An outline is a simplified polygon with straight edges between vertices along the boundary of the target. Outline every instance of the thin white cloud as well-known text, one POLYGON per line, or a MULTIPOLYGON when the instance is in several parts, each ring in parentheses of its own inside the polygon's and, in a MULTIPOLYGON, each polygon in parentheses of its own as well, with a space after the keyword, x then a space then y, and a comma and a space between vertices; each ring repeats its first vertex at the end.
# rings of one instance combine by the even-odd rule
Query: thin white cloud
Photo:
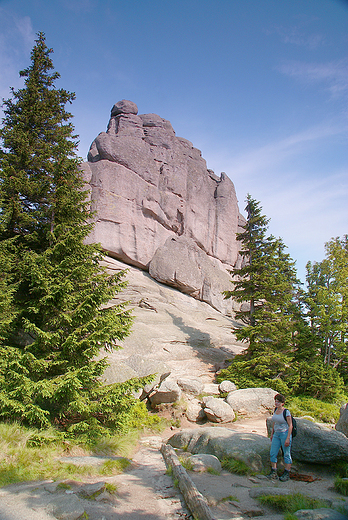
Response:
POLYGON ((269 232, 283 238, 284 242, 289 248, 289 252, 293 259, 297 261, 298 274, 303 281, 305 277, 305 265, 310 260, 320 261, 324 256, 324 244, 333 237, 342 236, 347 233, 348 209, 346 202, 348 198, 348 169, 343 169, 323 178, 305 177, 301 181, 301 172, 294 171, 286 177, 282 177, 273 183, 264 181, 262 177, 254 181, 249 190, 254 198, 261 201, 264 214, 271 219, 269 232))
POLYGON ((264 171, 273 167, 291 157, 299 154, 304 151, 306 147, 315 146, 323 139, 336 135, 342 134, 344 128, 333 125, 320 125, 308 129, 290 136, 284 139, 270 143, 262 147, 256 149, 244 151, 240 156, 230 158, 230 166, 233 178, 248 175, 254 176, 260 174, 260 171, 264 171))
POLYGON ((26 47, 27 49, 31 49, 35 35, 33 30, 32 23, 30 17, 27 16, 19 19, 17 18, 14 19, 14 24, 22 38, 23 43, 26 47))
POLYGON ((283 26, 276 26, 275 30, 280 37, 283 43, 287 44, 291 44, 303 47, 306 47, 312 50, 317 48, 324 43, 324 37, 321 33, 316 33, 308 34, 308 29, 303 30, 302 26, 300 25, 298 26, 285 27, 283 26))
POLYGON ((314 83, 321 83, 325 85, 327 90, 329 90, 332 96, 336 97, 348 94, 348 58, 331 62, 319 64, 313 63, 305 63, 297 61, 293 61, 285 63, 279 67, 280 72, 292 77, 295 77, 304 82, 313 84, 314 83))
POLYGON ((0 99, 9 97, 10 93, 10 87, 19 88, 23 85, 23 79, 19 78, 19 72, 23 67, 28 65, 29 55, 35 39, 35 35, 30 18, 26 16, 21 18, 16 16, 10 10, 0 7, 0 99))

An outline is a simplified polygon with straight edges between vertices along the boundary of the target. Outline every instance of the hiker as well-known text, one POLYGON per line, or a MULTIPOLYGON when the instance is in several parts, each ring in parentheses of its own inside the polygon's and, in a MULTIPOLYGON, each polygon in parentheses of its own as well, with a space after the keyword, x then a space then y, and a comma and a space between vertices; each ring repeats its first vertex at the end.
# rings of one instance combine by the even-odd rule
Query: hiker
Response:
POLYGON ((274 480, 278 480, 277 467, 277 458, 280 447, 283 449, 284 463, 285 471, 279 478, 280 481, 284 482, 289 480, 292 461, 291 454, 292 429, 293 429, 290 411, 284 408, 285 398, 282 394, 276 394, 274 398, 275 400, 275 410, 271 419, 273 424, 272 426, 270 455, 271 465, 271 471, 267 478, 274 480))

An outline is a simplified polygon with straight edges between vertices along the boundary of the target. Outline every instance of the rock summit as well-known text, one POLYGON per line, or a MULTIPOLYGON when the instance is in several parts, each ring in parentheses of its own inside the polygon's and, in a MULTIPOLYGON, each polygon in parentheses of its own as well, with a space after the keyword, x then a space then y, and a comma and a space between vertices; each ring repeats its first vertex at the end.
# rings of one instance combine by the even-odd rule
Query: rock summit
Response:
POLYGON ((232 310, 232 300, 224 300, 221 293, 230 287, 230 276, 227 271, 239 261, 239 244, 236 240, 236 235, 244 221, 239 212, 237 199, 233 183, 225 173, 218 176, 208 168, 199 150, 189 141, 176 135, 170 122, 155 114, 138 114, 137 104, 123 99, 113 106, 106 132, 101 132, 92 143, 87 160, 82 166, 86 181, 90 187, 90 195, 95 216, 95 226, 89 240, 100 243, 107 254, 121 261, 148 271, 155 280, 178 288, 183 292, 208 303, 221 312, 229 314, 232 310))

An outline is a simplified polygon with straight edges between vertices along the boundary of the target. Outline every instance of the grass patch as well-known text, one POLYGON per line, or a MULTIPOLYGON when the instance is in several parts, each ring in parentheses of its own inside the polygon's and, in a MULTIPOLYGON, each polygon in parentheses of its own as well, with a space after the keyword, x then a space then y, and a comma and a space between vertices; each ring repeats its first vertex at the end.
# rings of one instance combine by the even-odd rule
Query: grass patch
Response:
POLYGON ((226 457, 222 459, 221 464, 222 468, 230 472, 231 473, 235 473, 239 475, 251 475, 255 473, 242 461, 232 458, 228 458, 226 457))
POLYGON ((188 471, 192 471, 193 469, 193 464, 191 460, 188 457, 180 456, 178 457, 179 461, 184 468, 188 471))
POLYGON ((299 510, 304 509, 315 509, 325 507, 327 507, 327 503, 324 501, 311 498, 298 493, 291 495, 263 495, 257 498, 262 505, 266 505, 277 511, 282 512, 293 513, 299 510))
POLYGON ((207 467, 207 473, 214 475, 220 475, 220 472, 212 467, 207 467))
POLYGON ((348 462, 344 461, 338 461, 333 465, 334 469, 336 472, 337 476, 343 478, 347 478, 348 476, 348 462))
POLYGON ((117 486, 111 483, 106 483, 105 485, 105 489, 109 494, 113 495, 117 494, 117 486))
POLYGON ((166 474, 170 476, 174 475, 173 474, 173 470, 172 465, 169 464, 166 470, 166 474))
POLYGON ((334 487, 336 491, 345 496, 348 496, 348 478, 344 477, 336 476, 334 483, 334 487))
POLYGON ((238 503, 239 499, 236 496, 230 495, 226 497, 225 497, 220 500, 221 502, 232 501, 237 501, 238 503))
POLYGON ((87 476, 111 475, 123 472, 131 463, 125 458, 130 452, 134 451, 140 432, 134 432, 128 435, 120 436, 116 435, 112 437, 95 440, 93 448, 77 440, 66 440, 62 434, 53 428, 42 431, 23 427, 18 424, 0 423, 0 486, 27 481, 50 479, 57 480, 69 478, 77 480, 87 476), (57 458, 69 455, 102 455, 119 455, 121 459, 105 461, 102 466, 78 466, 74 464, 60 462, 57 458))

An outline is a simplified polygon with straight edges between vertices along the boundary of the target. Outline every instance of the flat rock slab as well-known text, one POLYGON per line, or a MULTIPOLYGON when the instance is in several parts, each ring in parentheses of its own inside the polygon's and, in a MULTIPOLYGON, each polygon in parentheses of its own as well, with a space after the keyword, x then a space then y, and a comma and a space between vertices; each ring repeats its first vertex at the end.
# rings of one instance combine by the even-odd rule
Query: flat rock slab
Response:
MULTIPOLYGON (((213 383, 216 370, 225 366, 226 362, 245 349, 245 344, 238 342, 231 331, 235 323, 233 319, 220 313, 207 304, 155 281, 146 272, 107 257, 104 262, 111 274, 126 269, 128 285, 111 303, 128 302, 135 318, 130 336, 119 342, 122 349, 111 353, 103 353, 103 357, 106 355, 110 364, 103 375, 103 380, 108 384, 124 381, 133 377, 142 377, 153 373, 162 374, 169 371, 172 379, 198 379, 203 385, 213 383)), ((215 391, 219 393, 218 384, 215 391)))

